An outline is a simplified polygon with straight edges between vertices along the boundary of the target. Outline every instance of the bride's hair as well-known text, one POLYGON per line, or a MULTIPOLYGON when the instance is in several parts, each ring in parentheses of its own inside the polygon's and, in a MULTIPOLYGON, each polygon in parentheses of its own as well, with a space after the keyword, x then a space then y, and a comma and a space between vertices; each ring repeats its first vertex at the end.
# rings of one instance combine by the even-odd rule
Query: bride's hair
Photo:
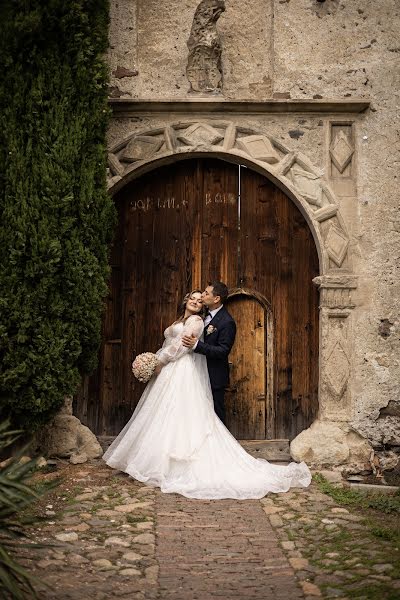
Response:
MULTIPOLYGON (((198 293, 202 294, 202 291, 198 289, 195 289, 185 295, 181 303, 178 307, 177 314, 177 321, 183 320, 184 318, 187 303, 189 299, 194 293, 198 293)), ((204 306, 198 314, 203 318, 204 316, 204 306)))

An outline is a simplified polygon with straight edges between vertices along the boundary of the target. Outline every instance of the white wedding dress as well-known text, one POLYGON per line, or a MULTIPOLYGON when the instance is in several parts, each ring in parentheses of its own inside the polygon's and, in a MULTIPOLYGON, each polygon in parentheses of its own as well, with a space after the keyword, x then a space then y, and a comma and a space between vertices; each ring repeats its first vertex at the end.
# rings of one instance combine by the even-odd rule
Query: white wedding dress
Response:
POLYGON ((274 465, 263 459, 256 459, 247 453, 230 433, 214 412, 212 396, 205 357, 182 346, 181 335, 193 333, 199 339, 204 327, 201 317, 193 315, 184 322, 175 323, 166 329, 164 346, 157 353, 159 360, 165 364, 160 374, 150 380, 130 420, 102 457, 110 467, 118 469, 147 484, 160 487, 162 492, 181 494, 189 498, 206 499, 255 499, 263 497, 269 492, 285 492, 291 487, 307 487, 311 480, 311 474, 305 463, 291 463, 287 466, 274 465))

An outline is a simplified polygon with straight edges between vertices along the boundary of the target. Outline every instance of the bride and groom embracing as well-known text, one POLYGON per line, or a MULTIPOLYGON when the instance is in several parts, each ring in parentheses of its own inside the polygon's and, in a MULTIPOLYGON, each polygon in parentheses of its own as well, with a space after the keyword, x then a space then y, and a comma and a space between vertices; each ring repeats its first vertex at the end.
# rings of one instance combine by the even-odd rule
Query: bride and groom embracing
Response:
POLYGON ((291 463, 286 466, 272 464, 262 459, 255 459, 245 451, 225 426, 224 392, 229 382, 228 356, 235 340, 236 323, 223 304, 228 296, 228 288, 221 282, 212 282, 203 292, 195 290, 185 296, 176 321, 165 330, 163 347, 156 353, 158 363, 154 375, 149 382, 130 420, 103 456, 108 466, 124 471, 141 482, 160 487, 162 492, 180 494, 190 498, 207 499, 254 499, 263 497, 269 492, 285 492, 291 487, 308 487, 312 476, 305 463, 291 463))

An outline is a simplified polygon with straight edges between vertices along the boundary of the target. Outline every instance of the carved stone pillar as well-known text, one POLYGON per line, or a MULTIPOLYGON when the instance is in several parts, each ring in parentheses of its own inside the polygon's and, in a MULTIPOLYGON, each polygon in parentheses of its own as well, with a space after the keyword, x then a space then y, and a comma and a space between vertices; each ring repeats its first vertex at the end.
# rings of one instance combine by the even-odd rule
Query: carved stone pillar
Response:
POLYGON ((319 288, 320 292, 320 403, 319 418, 338 422, 351 420, 352 408, 350 385, 352 346, 352 321, 351 314, 354 307, 350 293, 357 287, 356 278, 351 275, 337 274, 316 277, 313 281, 319 288))
POLYGON ((298 461, 304 460, 315 467, 345 465, 349 468, 363 469, 368 468, 371 448, 367 440, 354 431, 349 424, 352 416, 352 402, 350 384, 350 378, 352 370, 352 347, 354 343, 352 332, 352 311, 354 305, 350 294, 357 286, 354 275, 338 273, 315 277, 313 281, 320 289, 320 378, 319 413, 318 417, 307 430, 302 431, 291 443, 290 450, 292 458, 298 461))

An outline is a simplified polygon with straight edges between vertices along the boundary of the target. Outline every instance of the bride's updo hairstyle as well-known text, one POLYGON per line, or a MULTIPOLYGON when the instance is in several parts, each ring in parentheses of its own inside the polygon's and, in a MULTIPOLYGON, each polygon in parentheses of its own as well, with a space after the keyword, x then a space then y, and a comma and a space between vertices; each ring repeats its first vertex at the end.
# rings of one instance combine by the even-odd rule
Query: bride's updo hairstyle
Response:
MULTIPOLYGON (((195 289, 185 295, 181 303, 178 307, 177 316, 177 320, 183 320, 184 318, 187 303, 189 299, 194 293, 198 293, 202 294, 202 291, 198 289, 195 289)), ((204 306, 201 311, 198 313, 203 319, 204 315, 204 306)))

